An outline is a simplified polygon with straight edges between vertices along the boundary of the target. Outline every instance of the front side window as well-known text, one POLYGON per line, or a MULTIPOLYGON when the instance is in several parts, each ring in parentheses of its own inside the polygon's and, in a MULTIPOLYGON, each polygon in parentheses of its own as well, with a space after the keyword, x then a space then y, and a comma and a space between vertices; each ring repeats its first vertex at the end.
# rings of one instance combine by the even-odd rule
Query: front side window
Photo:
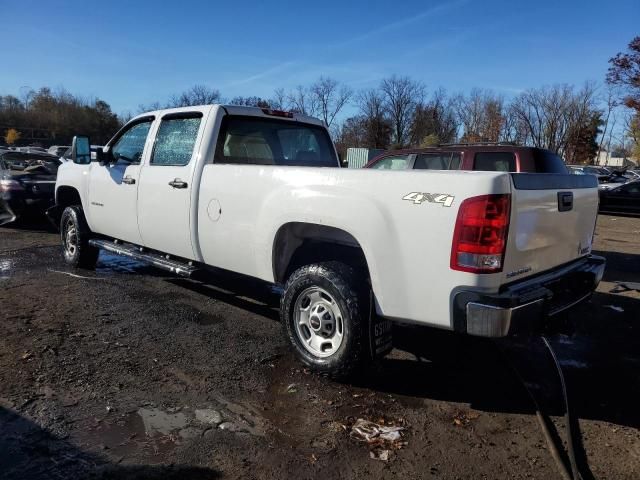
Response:
POLYGON ((183 166, 188 164, 192 156, 201 121, 200 116, 194 117, 185 118, 163 118, 159 127, 150 164, 157 165, 172 165, 183 166))
POLYGON ((223 121, 216 151, 215 162, 222 163, 300 166, 331 167, 338 167, 338 161, 326 129, 313 125, 259 117, 227 116, 223 121))
POLYGON ((474 165, 474 170, 485 171, 492 171, 515 172, 516 170, 515 154, 511 152, 480 152, 475 154, 474 165))
POLYGON ((116 162, 122 160, 131 163, 140 163, 146 141, 152 122, 151 118, 150 120, 137 123, 124 132, 116 142, 112 149, 112 154, 116 162))
POLYGON ((461 157, 459 153, 428 153, 426 154, 418 154, 414 164, 414 169, 445 170, 456 170, 460 168, 461 157))
POLYGON ((403 170, 409 168, 409 155, 397 155, 383 158, 369 167, 375 169, 390 170, 403 170))

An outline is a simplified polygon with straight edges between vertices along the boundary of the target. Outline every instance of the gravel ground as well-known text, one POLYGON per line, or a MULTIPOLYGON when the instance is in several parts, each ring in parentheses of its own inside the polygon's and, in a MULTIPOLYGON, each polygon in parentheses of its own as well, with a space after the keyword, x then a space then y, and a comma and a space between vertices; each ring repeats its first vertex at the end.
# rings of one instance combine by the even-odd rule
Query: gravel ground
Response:
MULTIPOLYGON (((343 384, 305 371, 292 357, 283 338, 277 316, 278 291, 268 285, 226 273, 216 273, 196 281, 176 278, 137 263, 102 254, 96 271, 72 271, 62 263, 58 237, 41 222, 35 221, 0 228, 0 432, 0 477, 17 479, 134 478, 182 479, 229 478, 559 478, 536 419, 530 399, 495 343, 428 329, 401 327, 394 329, 395 351, 360 378, 343 384), (350 434, 358 418, 403 428, 401 441, 366 444, 350 434)), ((640 479, 640 325, 640 292, 611 293, 616 281, 640 281, 640 218, 599 216, 595 249, 608 259, 608 269, 596 295, 565 319, 575 333, 550 336, 569 380, 572 410, 579 417, 584 452, 594 478, 640 479)), ((529 365, 525 378, 551 414, 563 415, 556 376, 540 343, 518 344, 499 344, 516 365, 529 365)))

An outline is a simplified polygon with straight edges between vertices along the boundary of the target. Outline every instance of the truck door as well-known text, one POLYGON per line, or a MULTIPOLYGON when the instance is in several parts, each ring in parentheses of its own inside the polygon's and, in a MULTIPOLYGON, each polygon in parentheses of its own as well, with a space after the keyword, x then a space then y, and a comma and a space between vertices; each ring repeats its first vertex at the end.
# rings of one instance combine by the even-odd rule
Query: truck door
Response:
POLYGON ((144 245, 150 248, 189 259, 195 259, 191 235, 191 201, 193 189, 199 186, 191 184, 195 165, 197 161, 194 154, 202 136, 203 113, 199 111, 166 114, 162 117, 156 134, 152 152, 148 161, 142 169, 138 198, 138 221, 144 245))
POLYGON ((150 128, 154 120, 154 117, 144 117, 133 122, 123 129, 110 143, 110 148, 107 154, 112 157, 110 162, 104 165, 93 162, 89 173, 89 201, 87 218, 92 231, 135 244, 142 244, 137 217, 137 198, 141 165, 150 128))

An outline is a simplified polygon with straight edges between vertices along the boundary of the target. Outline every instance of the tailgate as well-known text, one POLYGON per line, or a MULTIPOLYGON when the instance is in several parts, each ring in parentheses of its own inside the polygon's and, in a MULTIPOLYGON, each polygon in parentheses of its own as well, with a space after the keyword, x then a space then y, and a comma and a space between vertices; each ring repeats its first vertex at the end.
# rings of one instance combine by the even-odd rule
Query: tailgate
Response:
POLYGON ((514 173, 512 175, 512 200, 510 222, 503 271, 503 282, 508 283, 529 276, 537 274, 587 255, 591 252, 599 199, 597 178, 591 175, 514 173))

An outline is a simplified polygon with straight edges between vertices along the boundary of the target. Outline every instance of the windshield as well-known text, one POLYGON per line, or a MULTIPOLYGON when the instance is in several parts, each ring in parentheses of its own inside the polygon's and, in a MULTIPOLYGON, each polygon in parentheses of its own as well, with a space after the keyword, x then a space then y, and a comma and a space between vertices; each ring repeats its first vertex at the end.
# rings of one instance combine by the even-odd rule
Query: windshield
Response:
POLYGON ((372 164, 369 168, 387 170, 403 170, 408 168, 410 159, 408 154, 406 155, 397 155, 385 157, 378 161, 372 164))
POLYGON ((326 129, 319 126, 289 121, 258 117, 238 116, 226 116, 223 121, 216 151, 215 163, 226 163, 272 165, 327 167, 335 167, 339 165, 334 149, 326 129))

